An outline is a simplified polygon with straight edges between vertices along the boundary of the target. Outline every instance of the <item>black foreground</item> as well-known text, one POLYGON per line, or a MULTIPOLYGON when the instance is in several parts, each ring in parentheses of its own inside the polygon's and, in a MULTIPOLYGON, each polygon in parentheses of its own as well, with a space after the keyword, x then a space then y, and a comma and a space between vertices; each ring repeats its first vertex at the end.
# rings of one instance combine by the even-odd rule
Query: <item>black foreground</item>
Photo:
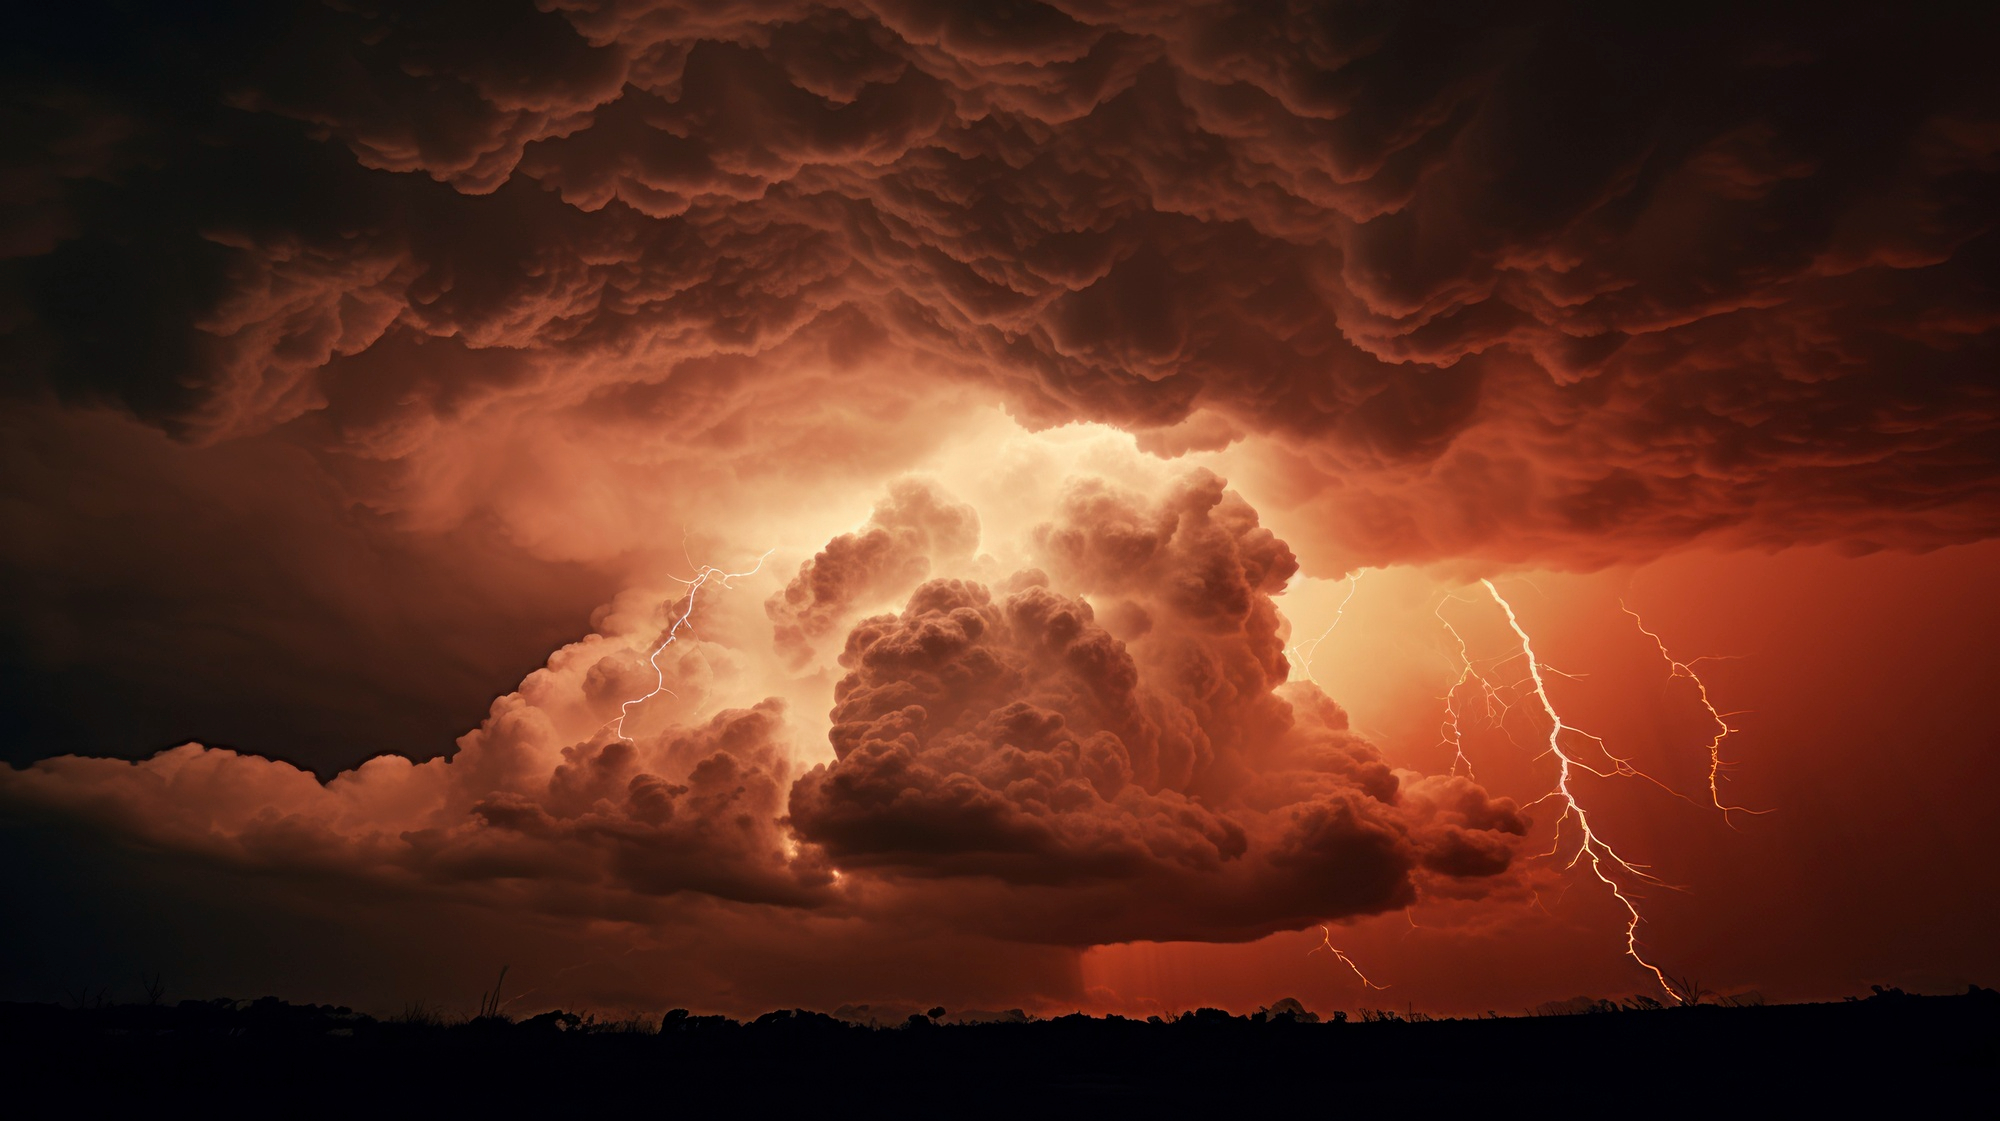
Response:
POLYGON ((752 1116, 807 1110, 834 1115, 1014 1116, 1087 1114, 1175 1116, 1226 1111, 1233 1117, 1299 1108, 1334 1117, 1354 1108, 1416 1110, 1448 1105, 1579 1117, 1868 1106, 1895 1108, 1994 1101, 2000 1086, 2000 992, 1977 988, 1958 996, 1916 996, 1888 990, 1868 999, 1827 1004, 1606 1011, 1559 1016, 1320 1023, 1201 1010, 1167 1022, 1073 1016, 1021 1023, 937 1024, 920 1016, 897 1028, 865 1028, 813 1012, 774 1012, 747 1023, 674 1011, 662 1023, 599 1025, 556 1012, 517 1023, 495 1017, 454 1024, 379 1020, 340 1009, 263 1000, 90 1007, 0 1003, 0 1053, 8 1099, 88 1115, 143 1110, 293 1117, 537 1112, 610 1107, 674 1116, 696 1107, 752 1116))

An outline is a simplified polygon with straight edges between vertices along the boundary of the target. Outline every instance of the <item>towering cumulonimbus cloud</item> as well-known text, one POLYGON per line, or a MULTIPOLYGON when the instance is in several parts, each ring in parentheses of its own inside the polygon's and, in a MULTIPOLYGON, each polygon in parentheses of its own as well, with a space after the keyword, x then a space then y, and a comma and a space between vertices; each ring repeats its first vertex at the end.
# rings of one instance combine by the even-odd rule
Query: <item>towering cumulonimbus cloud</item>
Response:
POLYGON ((899 614, 863 620, 848 636, 830 733, 837 759, 803 775, 789 798, 792 824, 840 865, 922 880, 971 880, 952 901, 1021 936, 1084 942, 1155 938, 1234 939, 1409 903, 1419 868, 1448 877, 1485 877, 1504 872, 1528 823, 1513 806, 1463 782, 1422 783, 1413 798, 1372 745, 1347 731, 1344 714, 1313 687, 1280 691, 1288 674, 1272 597, 1297 570, 1292 553, 1214 475, 1194 473, 1156 503, 1089 479, 1072 486, 1057 518, 1035 532, 1047 568, 1014 573, 999 590, 957 579, 935 580, 919 588, 899 614), (1106 604, 1125 640, 1100 625, 1088 594, 1106 604))
POLYGON ((661 645, 692 607, 687 597, 624 618, 630 634, 590 637, 559 651, 442 760, 378 757, 323 784, 287 764, 190 744, 139 762, 63 757, 0 775, 8 800, 84 816, 150 843, 257 869, 316 872, 612 919, 644 915, 674 897, 877 918, 915 907, 940 922, 1020 940, 1076 945, 1136 938, 1240 939, 1407 904, 1427 879, 1456 882, 1462 894, 1507 871, 1529 823, 1515 806, 1466 781, 1396 773, 1316 687, 1289 685, 1272 596, 1297 569, 1290 551, 1218 477, 1195 471, 1156 500, 1081 478, 1032 538, 1047 567, 1018 570, 993 587, 947 573, 975 566, 967 548, 977 514, 931 484, 895 483, 863 533, 843 535, 805 563, 790 587, 812 586, 839 547, 894 526, 929 525, 946 573, 915 587, 898 613, 861 619, 847 632, 831 716, 832 761, 806 769, 795 761, 822 751, 798 740, 777 697, 699 716, 730 697, 713 666, 733 658, 798 662, 785 633, 757 635, 746 650, 701 638, 661 645), (660 668, 668 721, 631 715, 633 651, 660 668), (1105 629, 1088 597, 1102 601, 1126 639, 1105 629))
POLYGON ((1252 436, 1257 466, 1327 527, 1316 565, 1463 556, 1591 566, 1695 540, 1931 546, 1993 531, 1994 300, 1990 223, 2000 131, 1988 67, 1967 63, 1991 33, 1991 13, 1939 5, 1891 15, 1872 5, 1638 13, 1571 5, 1290 5, 575 2, 257 7, 219 29, 162 13, 116 29, 116 69, 57 51, 22 61, 36 95, 16 104, 5 345, 18 387, 121 403, 196 439, 221 439, 312 416, 316 442, 399 467, 369 498, 452 517, 503 498, 445 487, 458 431, 489 431, 553 413, 589 430, 635 410, 743 453, 744 409, 775 419, 824 406, 800 385, 893 378, 907 398, 941 378, 979 386, 1035 425, 1089 418, 1149 433, 1167 450, 1252 436))

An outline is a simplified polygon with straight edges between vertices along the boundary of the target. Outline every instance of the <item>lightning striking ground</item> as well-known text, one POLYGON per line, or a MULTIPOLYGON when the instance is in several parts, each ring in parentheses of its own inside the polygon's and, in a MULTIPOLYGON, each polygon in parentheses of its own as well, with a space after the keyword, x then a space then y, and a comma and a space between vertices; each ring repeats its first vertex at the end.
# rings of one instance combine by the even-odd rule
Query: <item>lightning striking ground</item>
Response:
MULTIPOLYGON (((1542 661, 1513 606, 1489 579, 1480 579, 1480 587, 1502 613, 1519 651, 1493 661, 1475 659, 1464 635, 1444 613, 1445 601, 1467 602, 1456 595, 1446 595, 1432 609, 1435 616, 1458 650, 1457 675, 1445 693, 1441 740, 1453 750, 1450 773, 1476 777, 1464 744, 1464 721, 1482 710, 1485 723, 1522 747, 1507 726, 1515 708, 1530 698, 1548 732, 1537 754, 1554 758, 1557 770, 1554 786, 1536 802, 1556 801, 1562 806, 1549 856, 1558 856, 1564 847, 1565 829, 1574 828, 1579 840, 1566 868, 1585 863, 1625 911, 1624 953, 1652 976, 1676 1003, 1690 1000, 1642 950, 1638 932, 1644 921, 1634 883, 1679 890, 1617 852, 1598 831, 1571 781, 1578 769, 1603 778, 1640 778, 1693 805, 1695 801, 1614 753, 1602 738, 1563 721, 1550 695, 1545 674, 1577 678, 1542 661), (1571 743, 1585 740, 1605 761, 1601 767, 1577 755, 1571 743), (1525 663, 1526 671, 1518 676, 1510 664, 1525 663), (1476 689, 1475 700, 1466 699, 1468 689, 1476 689)), ((1732 731, 1725 714, 1716 709, 1692 663, 1674 658, 1659 635, 1647 628, 1637 613, 1620 603, 1646 636, 1653 640, 1672 677, 1690 679, 1715 729, 1708 744, 1710 801, 1726 816, 1734 812, 1764 813, 1724 802, 1719 791, 1720 774, 1728 765, 1722 756, 1722 743, 1732 731)), ((1312 656, 1338 626, 1356 592, 1357 572, 1327 627, 1313 641, 1296 645, 1286 651, 1310 681, 1312 656)), ((1324 949, 1349 967, 1368 987, 1380 989, 1331 941, 1330 930, 1322 926, 1323 941, 1309 953, 1324 949)))
MULTIPOLYGON (((1683 1000, 1663 971, 1640 952, 1638 930, 1643 918, 1634 898, 1606 869, 1613 868, 1640 881, 1657 885, 1662 883, 1640 866, 1627 861, 1595 832, 1586 808, 1578 801, 1569 783, 1577 767, 1602 775, 1607 773, 1577 762, 1562 746, 1562 734, 1567 731, 1588 737, 1602 749, 1602 741, 1564 723, 1549 696, 1542 673, 1544 667, 1533 650, 1531 639, 1511 605, 1488 578, 1479 582, 1505 614, 1508 625, 1520 643, 1534 697, 1549 725, 1546 752, 1558 761, 1556 787, 1542 800, 1558 799, 1564 810, 1557 822, 1556 845, 1560 847, 1563 824, 1574 819, 1581 836, 1578 849, 1567 865, 1572 868, 1587 858, 1594 876, 1604 883, 1626 912, 1625 953, 1654 976, 1662 989, 1677 1001, 1683 1000)), ((1632 773, 1628 765, 1610 773, 1632 773)))
POLYGON ((641 704, 663 692, 674 695, 665 685, 663 672, 657 662, 658 655, 675 643, 683 629, 689 627, 695 607, 697 593, 712 579, 724 588, 730 587, 730 581, 755 575, 774 550, 766 550, 751 569, 740 572, 727 572, 711 565, 701 565, 692 578, 669 577, 685 586, 684 608, 679 616, 673 619, 665 635, 655 643, 648 657, 648 663, 655 670, 656 680, 654 688, 642 696, 622 702, 618 716, 610 724, 616 736, 624 739, 623 724, 633 706, 641 704))

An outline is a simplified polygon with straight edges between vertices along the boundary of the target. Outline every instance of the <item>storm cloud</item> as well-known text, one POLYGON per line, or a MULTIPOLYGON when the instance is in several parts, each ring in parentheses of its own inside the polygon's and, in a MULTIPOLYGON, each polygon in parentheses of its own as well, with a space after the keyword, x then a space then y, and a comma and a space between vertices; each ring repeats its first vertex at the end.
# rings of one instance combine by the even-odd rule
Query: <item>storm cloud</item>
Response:
POLYGON ((40 16, 47 52, 15 68, 6 342, 17 391, 120 404, 193 440, 217 440, 309 419, 312 443, 392 464, 411 502, 462 518, 488 497, 432 491, 454 429, 549 411, 587 424, 655 416, 692 441, 813 398, 800 377, 880 380, 863 356, 895 364, 908 395, 930 378, 969 379, 1033 425, 1087 419, 1152 433, 1168 448, 1255 434, 1261 461, 1322 517, 1328 553, 1366 564, 1469 555, 1591 566, 1696 540, 1934 546, 1992 531, 1992 207, 2000 129, 1986 67, 1954 64, 1990 41, 1987 15, 1955 7, 1703 8, 1643 13, 1576 5, 676 4, 580 3, 259 6, 258 12, 40 16))
POLYGON ((21 16, 0 79, 0 576, 9 722, 0 796, 22 820, 65 822, 218 867, 522 914, 664 929, 698 911, 727 929, 889 930, 1069 947, 1140 939, 1238 941, 1411 904, 1513 891, 1530 814, 1468 778, 1401 770, 1286 658, 1285 589, 1377 565, 1598 570, 1701 547, 1928 551, 2000 532, 1995 14, 1978 6, 1286 3, 542 0, 47 5, 21 16), (1119 434, 1118 454, 1060 438, 1088 423, 1119 434), (1035 459, 1004 449, 1003 431, 1048 437, 1035 459))

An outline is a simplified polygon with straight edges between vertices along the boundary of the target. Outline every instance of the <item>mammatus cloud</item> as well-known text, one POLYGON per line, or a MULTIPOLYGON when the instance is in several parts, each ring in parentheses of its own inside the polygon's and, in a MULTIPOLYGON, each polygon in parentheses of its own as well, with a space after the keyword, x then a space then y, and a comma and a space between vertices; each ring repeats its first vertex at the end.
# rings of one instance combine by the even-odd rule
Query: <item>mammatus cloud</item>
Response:
MULTIPOLYGON (((665 603, 627 634, 593 635, 558 652, 442 760, 378 757, 323 784, 287 764, 189 744, 139 763, 63 756, 0 778, 11 800, 77 812, 149 842, 252 868, 329 873, 612 918, 633 916, 674 895, 877 917, 915 908, 986 933, 1070 945, 1139 938, 1235 939, 1408 904, 1426 877, 1472 882, 1505 873, 1528 820, 1466 780, 1397 774, 1316 687, 1288 685, 1273 595, 1297 569, 1291 553, 1217 477, 1197 471, 1154 500, 1084 478, 1033 536, 1045 564, 987 584, 943 574, 916 587, 899 613, 862 619, 847 633, 832 713, 833 762, 801 766, 824 749, 797 742, 776 697, 620 737, 610 722, 644 684, 643 657, 688 604, 665 603), (1106 630, 1089 596, 1128 637, 1106 630)), ((898 483, 861 533, 842 535, 805 563, 774 608, 828 572, 828 558, 895 525, 932 524, 941 565, 970 566, 978 517, 931 484, 898 483)), ((733 652, 710 641, 676 642, 659 663, 682 707, 731 702, 715 663, 732 658, 798 663, 784 624, 761 647, 733 652)))
POLYGON ((1594 566, 1693 541, 1931 546, 1992 532, 1994 301, 1989 224, 2000 132, 1985 66, 1966 65, 1991 20, 1972 10, 1658 13, 1354 3, 1301 5, 779 3, 718 6, 582 1, 555 5, 280 6, 231 24, 231 38, 169 16, 118 30, 118 70, 55 51, 25 69, 12 167, 5 346, 20 390, 119 402, 198 440, 308 422, 315 444, 391 466, 369 498, 447 518, 508 499, 452 480, 498 470, 498 433, 539 445, 620 438, 637 422, 732 460, 764 453, 758 436, 871 381, 874 395, 919 400, 941 379, 978 386, 1036 425, 1088 418, 1150 433, 1163 450, 1249 437, 1269 490, 1317 515, 1316 566, 1463 556, 1594 566))

